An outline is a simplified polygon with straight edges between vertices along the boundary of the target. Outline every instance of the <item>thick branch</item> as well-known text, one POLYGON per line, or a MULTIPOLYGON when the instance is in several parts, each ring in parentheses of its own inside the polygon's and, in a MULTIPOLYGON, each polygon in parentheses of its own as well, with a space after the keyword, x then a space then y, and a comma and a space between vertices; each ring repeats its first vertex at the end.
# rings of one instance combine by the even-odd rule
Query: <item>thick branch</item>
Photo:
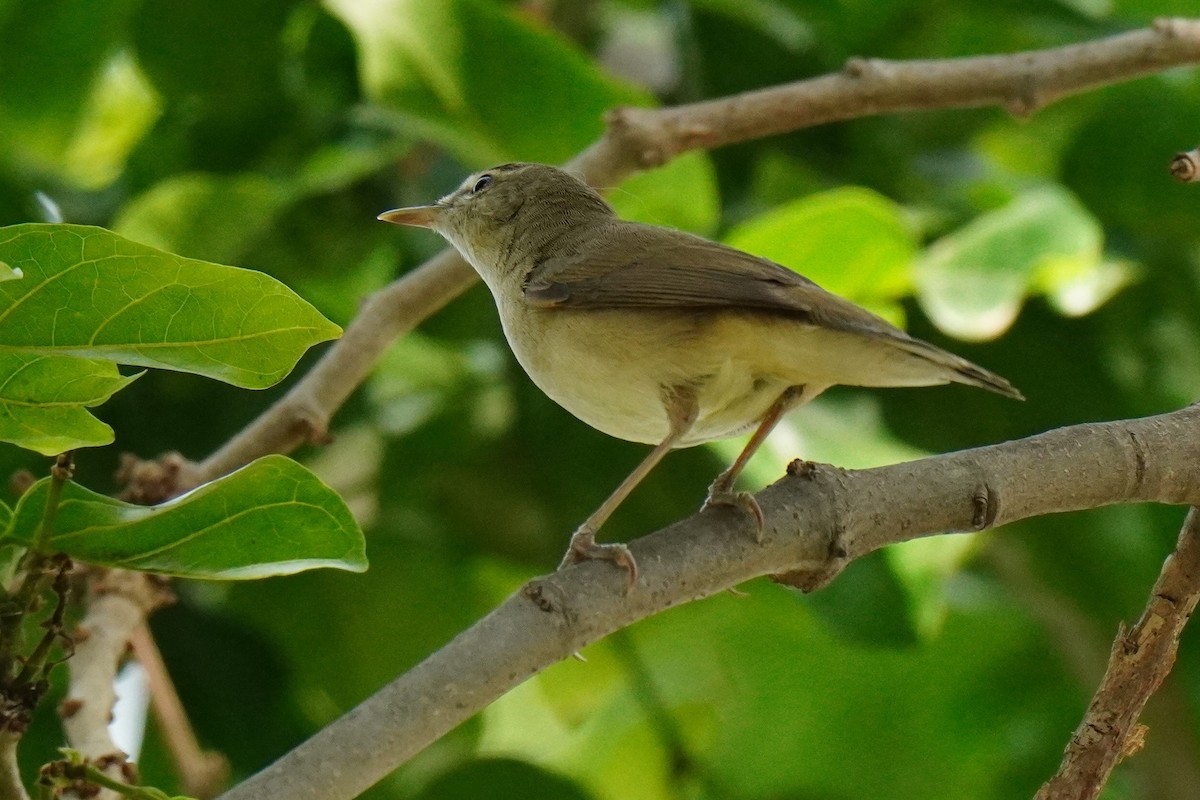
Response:
POLYGON ((224 800, 306 799, 336 800, 353 797, 524 679, 620 628, 671 607, 714 594, 756 576, 800 569, 824 579, 849 561, 888 544, 949 531, 978 530, 1038 515, 1137 501, 1196 504, 1200 499, 1200 405, 1169 414, 1140 420, 1073 426, 1019 441, 875 469, 850 471, 796 462, 787 477, 757 495, 765 518, 763 543, 757 545, 747 522, 726 508, 700 514, 630 544, 641 568, 639 585, 626 597, 623 573, 604 563, 586 563, 533 582, 439 651, 268 768, 223 795, 224 800), (744 537, 730 534, 739 523, 746 528, 744 537))
MULTIPOLYGON (((594 186, 612 187, 639 170, 657 166, 687 150, 718 147, 836 121, 890 112, 999 105, 1024 115, 1064 96, 1183 64, 1200 62, 1200 20, 1160 20, 1149 28, 1081 44, 1008 55, 903 62, 853 59, 842 72, 725 98, 664 109, 618 109, 610 115, 607 133, 568 164, 594 186)), ((444 306, 474 282, 475 274, 455 252, 448 250, 371 296, 339 342, 330 347, 319 363, 278 402, 194 470, 181 473, 177 492, 216 478, 269 453, 287 453, 314 437, 322 438, 330 419, 369 373, 388 345, 444 306)))
POLYGON ((1169 674, 1175 660, 1180 635, 1200 599, 1200 511, 1193 507, 1184 524, 1175 552, 1167 558, 1143 615, 1131 630, 1121 627, 1114 642, 1107 671, 1082 722, 1069 743, 1059 772, 1037 793, 1036 800, 1090 800, 1100 794, 1112 770, 1123 758, 1141 749, 1145 729, 1137 723, 1145 704, 1169 674))

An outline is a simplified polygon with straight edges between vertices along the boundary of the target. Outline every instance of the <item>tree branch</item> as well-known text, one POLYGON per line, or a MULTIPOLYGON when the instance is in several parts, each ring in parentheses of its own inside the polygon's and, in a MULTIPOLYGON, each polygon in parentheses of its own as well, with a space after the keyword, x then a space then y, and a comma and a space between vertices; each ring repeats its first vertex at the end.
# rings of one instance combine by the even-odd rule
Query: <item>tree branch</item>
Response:
MULTIPOLYGON (((1026 115, 1062 97, 1184 64, 1200 62, 1200 20, 1160 19, 1148 28, 1080 44, 1007 55, 902 62, 853 58, 841 72, 724 98, 663 109, 622 108, 610 113, 606 133, 567 165, 594 186, 612 187, 637 171, 658 166, 685 151, 727 145, 836 121, 893 112, 996 105, 1026 115)), ((454 251, 447 250, 369 297, 343 336, 287 394, 196 468, 180 471, 176 494, 228 473, 265 454, 290 452, 310 439, 323 437, 330 419, 369 373, 391 342, 414 328, 474 283, 476 274, 454 251)))
POLYGON ((177 772, 181 789, 186 795, 202 799, 214 797, 228 781, 230 769, 228 761, 221 753, 202 749, 149 627, 143 622, 130 633, 130 648, 134 657, 140 662, 147 675, 152 704, 165 747, 177 772))
POLYGON ((906 61, 851 58, 841 72, 730 97, 666 109, 620 108, 610 120, 610 133, 594 146, 596 162, 619 164, 624 171, 654 167, 687 150, 708 149, 832 122, 879 114, 937 109, 1000 106, 1019 116, 1027 116, 1062 97, 1200 60, 1200 20, 1157 19, 1152 27, 1081 44, 1006 55, 906 61))
MULTIPOLYGON (((118 668, 128 649, 130 637, 152 610, 165 602, 169 597, 160 582, 143 573, 114 569, 90 574, 86 614, 75 635, 75 653, 69 663, 70 679, 67 694, 59 709, 69 744, 91 762, 104 764, 107 772, 126 781, 131 780, 124 755, 113 741, 108 730, 115 698, 113 685, 118 668)), ((116 798, 115 792, 101 792, 100 797, 116 798)))
POLYGON ((1090 800, 1100 794, 1113 768, 1123 759, 1141 749, 1147 729, 1137 722, 1146 703, 1166 678, 1174 664, 1180 635, 1200 599, 1200 511, 1193 507, 1184 524, 1175 551, 1166 560, 1143 615, 1131 630, 1120 625, 1112 650, 1107 671, 1068 747, 1058 773, 1039 790, 1035 800, 1090 800))
POLYGON ((307 799, 336 800, 355 797, 403 762, 528 677, 618 629, 679 604, 706 597, 757 576, 801 569, 816 585, 850 561, 886 545, 948 531, 979 530, 1034 516, 1127 502, 1200 503, 1200 405, 1168 414, 1139 420, 1078 425, 1013 442, 868 470, 848 470, 794 461, 787 477, 756 495, 766 520, 760 545, 736 510, 719 509, 699 514, 630 544, 641 569, 639 583, 629 595, 623 594, 625 575, 607 564, 586 563, 534 581, 436 653, 266 769, 221 796, 224 800, 307 799), (743 536, 730 534, 741 523, 743 536))

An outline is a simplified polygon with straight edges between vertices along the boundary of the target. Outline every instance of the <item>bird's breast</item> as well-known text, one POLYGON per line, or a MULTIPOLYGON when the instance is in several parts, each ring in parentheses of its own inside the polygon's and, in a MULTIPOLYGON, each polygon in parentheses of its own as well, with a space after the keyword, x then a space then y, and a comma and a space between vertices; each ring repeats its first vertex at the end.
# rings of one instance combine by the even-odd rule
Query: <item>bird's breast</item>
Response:
POLYGON ((788 384, 781 378, 757 372, 752 365, 740 362, 725 343, 713 338, 717 332, 710 315, 622 309, 580 311, 508 304, 500 311, 505 334, 519 363, 544 393, 588 425, 620 439, 656 444, 666 437, 670 428, 663 396, 673 387, 686 387, 694 393, 698 404, 698 418, 678 446, 688 446, 741 433, 755 424, 788 384))

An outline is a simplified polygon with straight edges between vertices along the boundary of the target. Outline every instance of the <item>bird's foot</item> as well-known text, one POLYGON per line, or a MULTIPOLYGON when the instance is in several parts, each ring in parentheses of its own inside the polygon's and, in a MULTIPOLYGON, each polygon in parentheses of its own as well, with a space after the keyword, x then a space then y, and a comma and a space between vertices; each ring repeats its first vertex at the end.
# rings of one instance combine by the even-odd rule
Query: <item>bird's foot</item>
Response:
POLYGON ((734 491, 721 477, 711 485, 707 497, 702 508, 702 511, 714 506, 730 506, 744 511, 753 519, 755 526, 755 541, 761 543, 764 524, 764 518, 759 504, 751 493, 744 491, 734 491))
POLYGON ((628 572, 629 579, 626 594, 636 584, 638 573, 636 562, 628 547, 621 543, 601 544, 595 542, 596 531, 586 524, 575 531, 572 537, 567 551, 559 567, 560 570, 574 564, 590 560, 600 560, 609 561, 628 572))

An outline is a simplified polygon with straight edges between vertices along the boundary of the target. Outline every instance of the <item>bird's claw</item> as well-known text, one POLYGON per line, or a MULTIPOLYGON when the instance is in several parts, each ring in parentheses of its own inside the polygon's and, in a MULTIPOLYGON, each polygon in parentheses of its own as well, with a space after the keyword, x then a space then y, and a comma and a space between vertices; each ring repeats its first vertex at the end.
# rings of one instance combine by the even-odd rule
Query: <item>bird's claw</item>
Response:
POLYGON ((627 546, 619 543, 601 544, 595 542, 595 531, 582 525, 573 535, 567 551, 559 567, 560 570, 572 565, 591 560, 601 560, 608 561, 627 571, 629 578, 626 593, 630 592, 637 581, 638 571, 635 559, 627 546))
POLYGON ((730 506, 745 511, 753 520, 755 524, 755 540, 761 544, 764 525, 764 519, 761 508, 755 498, 750 492, 742 491, 735 491, 715 485, 710 490, 701 510, 706 510, 714 506, 730 506))

